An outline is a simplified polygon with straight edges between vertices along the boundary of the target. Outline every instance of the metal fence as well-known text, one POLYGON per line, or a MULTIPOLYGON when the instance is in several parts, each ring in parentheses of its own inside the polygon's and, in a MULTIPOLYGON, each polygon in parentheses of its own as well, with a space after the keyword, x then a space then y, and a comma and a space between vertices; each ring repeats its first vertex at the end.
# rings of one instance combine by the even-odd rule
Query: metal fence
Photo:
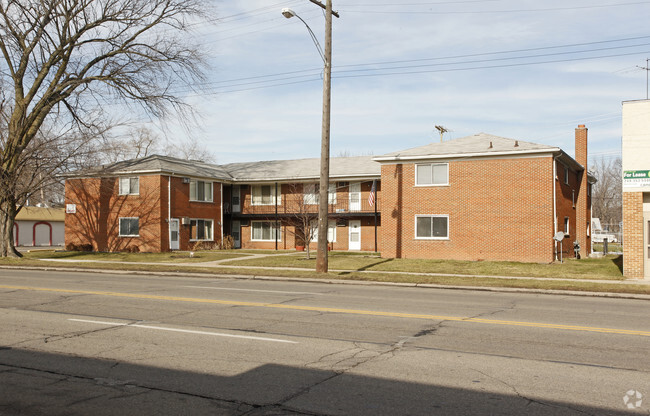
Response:
POLYGON ((592 251, 607 254, 621 254, 623 251, 623 244, 624 244, 621 226, 620 224, 602 224, 602 230, 594 230, 591 235, 592 251))

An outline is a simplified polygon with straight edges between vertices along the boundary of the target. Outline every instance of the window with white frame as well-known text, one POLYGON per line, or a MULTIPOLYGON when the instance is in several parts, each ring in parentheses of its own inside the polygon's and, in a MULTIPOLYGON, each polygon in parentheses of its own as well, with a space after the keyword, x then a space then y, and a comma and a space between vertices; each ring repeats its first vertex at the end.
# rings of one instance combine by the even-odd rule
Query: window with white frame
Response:
MULTIPOLYGON (((336 222, 328 221, 328 234, 327 239, 328 243, 336 242, 336 232, 337 228, 336 226, 336 222)), ((318 242, 318 220, 313 220, 311 223, 311 227, 313 231, 312 242, 318 242)))
POLYGON ((119 217, 119 237, 139 237, 139 217, 119 217))
POLYGON ((139 194, 139 177, 120 177, 119 180, 119 195, 135 195, 139 194))
POLYGON ((431 163, 429 164, 416 164, 416 186, 430 186, 432 185, 437 186, 448 185, 448 179, 449 163, 431 163))
POLYGON ((211 219, 190 219, 190 240, 195 241, 202 241, 200 240, 213 241, 213 227, 214 221, 211 219))
POLYGON ((276 228, 276 222, 267 221, 252 221, 251 224, 251 241, 276 241, 276 235, 279 242, 281 239, 281 233, 279 223, 276 228))
POLYGON ((418 239, 449 239, 449 217, 446 215, 416 215, 416 224, 415 237, 418 239))
POLYGON ((280 204, 281 197, 280 192, 280 186, 278 186, 278 195, 276 195, 276 189, 275 185, 253 185, 251 188, 252 198, 251 205, 273 205, 280 204))
MULTIPOLYGON (((305 184, 303 188, 303 196, 304 204, 309 205, 319 205, 319 184, 305 184)), ((336 183, 330 183, 328 186, 328 205, 336 204, 337 200, 337 190, 336 183)))
POLYGON ((190 201, 211 202, 213 201, 213 183, 204 181, 194 180, 190 180, 190 201))

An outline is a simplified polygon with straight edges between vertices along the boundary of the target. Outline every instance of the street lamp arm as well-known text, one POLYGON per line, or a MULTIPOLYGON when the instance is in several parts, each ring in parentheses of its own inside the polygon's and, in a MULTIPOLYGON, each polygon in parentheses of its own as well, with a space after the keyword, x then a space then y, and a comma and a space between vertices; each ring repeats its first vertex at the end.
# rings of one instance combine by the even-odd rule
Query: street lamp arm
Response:
POLYGON ((282 14, 287 18, 296 17, 304 24, 308 31, 310 35, 312 40, 316 47, 325 65, 329 65, 325 58, 323 50, 316 36, 310 27, 307 22, 292 10, 286 8, 282 10, 282 14))

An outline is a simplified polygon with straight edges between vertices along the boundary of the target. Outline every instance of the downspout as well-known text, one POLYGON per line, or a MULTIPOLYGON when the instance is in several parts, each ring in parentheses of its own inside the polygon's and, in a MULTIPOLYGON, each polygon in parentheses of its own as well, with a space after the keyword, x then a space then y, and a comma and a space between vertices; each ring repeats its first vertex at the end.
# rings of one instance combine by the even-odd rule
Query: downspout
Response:
POLYGON ((168 243, 170 253, 171 251, 171 175, 169 175, 168 178, 168 222, 167 220, 168 226, 168 243))
POLYGON ((278 184, 279 183, 275 182, 275 196, 274 200, 275 204, 275 232, 274 230, 275 238, 275 249, 277 252, 278 248, 278 230, 279 226, 278 221, 278 184))
POLYGON ((224 234, 224 216, 223 209, 224 205, 223 196, 223 183, 224 182, 220 183, 220 220, 221 228, 220 226, 221 232, 221 240, 223 246, 224 234))
MULTIPOLYGON (((554 230, 553 235, 557 234, 557 204, 556 185, 557 179, 556 181, 557 175, 557 156, 554 156, 553 159, 553 218, 554 230)), ((556 262, 558 259, 557 254, 557 244, 558 243, 554 242, 554 246, 555 258, 556 262)))

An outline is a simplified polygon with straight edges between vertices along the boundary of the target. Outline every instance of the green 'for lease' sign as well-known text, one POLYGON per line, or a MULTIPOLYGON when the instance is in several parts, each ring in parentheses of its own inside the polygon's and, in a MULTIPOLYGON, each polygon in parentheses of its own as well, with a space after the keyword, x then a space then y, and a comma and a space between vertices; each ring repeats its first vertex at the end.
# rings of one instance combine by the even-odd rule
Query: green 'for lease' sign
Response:
POLYGON ((623 187, 650 187, 650 170, 638 170, 636 171, 624 171, 623 180, 623 187))

